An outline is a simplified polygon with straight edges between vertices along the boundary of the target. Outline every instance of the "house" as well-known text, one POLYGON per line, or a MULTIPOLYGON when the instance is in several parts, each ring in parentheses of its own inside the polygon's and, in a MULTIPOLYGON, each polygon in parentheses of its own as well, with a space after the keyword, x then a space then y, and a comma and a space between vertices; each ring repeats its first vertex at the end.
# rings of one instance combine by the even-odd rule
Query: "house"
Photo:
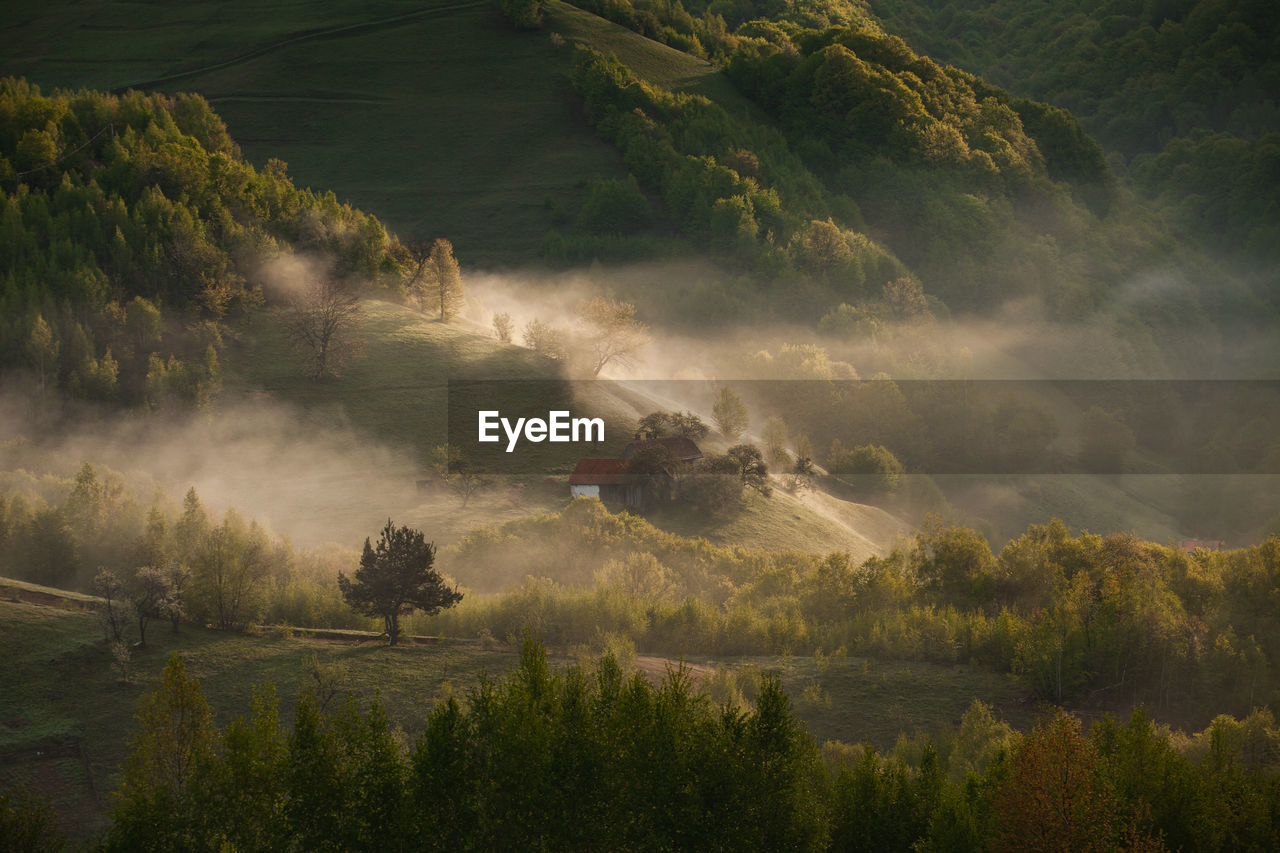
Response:
POLYGON ((618 504, 630 508, 643 507, 644 490, 641 478, 626 471, 627 463, 637 452, 655 450, 665 457, 685 465, 702 458, 703 454, 692 440, 681 436, 669 436, 650 440, 637 439, 628 444, 620 458, 581 458, 569 479, 571 497, 596 497, 605 503, 618 504))
POLYGON ((625 472, 626 460, 618 458, 582 458, 569 478, 571 497, 595 497, 606 503, 620 504, 630 507, 639 507, 642 500, 642 487, 635 476, 625 472))

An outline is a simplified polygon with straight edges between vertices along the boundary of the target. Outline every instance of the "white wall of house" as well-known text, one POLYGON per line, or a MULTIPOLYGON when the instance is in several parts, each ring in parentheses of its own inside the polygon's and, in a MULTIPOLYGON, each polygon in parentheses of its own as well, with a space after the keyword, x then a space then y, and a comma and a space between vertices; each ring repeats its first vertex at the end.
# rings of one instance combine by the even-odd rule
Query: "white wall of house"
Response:
POLYGON ((571 497, 591 497, 600 498, 600 487, 597 485, 571 485, 571 497))

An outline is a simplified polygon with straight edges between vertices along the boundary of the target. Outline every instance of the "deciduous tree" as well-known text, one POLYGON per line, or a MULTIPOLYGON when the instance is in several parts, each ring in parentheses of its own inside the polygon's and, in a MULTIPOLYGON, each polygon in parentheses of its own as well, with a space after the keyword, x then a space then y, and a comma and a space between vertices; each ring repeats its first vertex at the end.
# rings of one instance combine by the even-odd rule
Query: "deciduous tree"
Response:
POLYGON ((175 654, 168 661, 159 687, 143 699, 137 718, 141 728, 134 744, 116 800, 112 826, 105 847, 110 851, 173 850, 189 846, 198 816, 190 791, 217 755, 218 737, 211 708, 202 695, 198 681, 187 674, 183 659, 175 654))
POLYGON ((123 584, 115 573, 102 567, 94 577, 92 587, 93 593, 99 597, 97 608, 107 632, 107 642, 120 642, 123 638, 126 616, 122 599, 124 592, 123 584))
POLYGON ((774 416, 766 420, 763 427, 763 439, 766 453, 773 464, 778 467, 788 467, 791 462, 791 457, 787 447, 789 443, 789 434, 786 424, 781 418, 774 416))
POLYGON ((453 254, 452 244, 447 239, 437 238, 431 246, 427 264, 427 279, 432 297, 432 303, 439 309, 439 321, 445 322, 453 318, 462 309, 464 302, 464 291, 459 266, 453 254))
POLYGON ((635 319, 635 305, 598 297, 579 304, 577 313, 587 346, 589 365, 593 376, 598 376, 603 369, 611 363, 624 368, 630 368, 640 361, 639 353, 651 340, 646 326, 635 319))
POLYGON ((139 646, 145 646, 146 629, 151 620, 157 618, 166 618, 169 614, 170 600, 173 594, 170 575, 162 569, 151 566, 138 567, 133 581, 131 600, 139 630, 139 646))
POLYGON ((285 326, 295 346, 308 362, 313 379, 339 375, 344 365, 363 351, 363 342, 355 336, 362 311, 358 296, 349 284, 333 278, 322 278, 307 283, 290 300, 285 326))
POLYGON ((739 444, 730 448, 727 453, 739 464, 741 479, 744 485, 754 489, 764 496, 768 498, 773 490, 769 482, 768 469, 761 452, 758 448, 750 444, 739 444))
POLYGON ((493 318, 493 327, 496 335, 501 343, 512 343, 514 327, 509 313, 504 312, 495 314, 493 318))
POLYGON ((746 429, 749 423, 749 416, 747 408, 741 397, 730 388, 726 386, 721 388, 715 400, 712 411, 712 418, 718 430, 730 441, 736 440, 746 429))
POLYGON ((486 481, 481 472, 474 468, 457 447, 448 444, 435 447, 429 457, 428 466, 437 479, 459 498, 465 508, 473 494, 485 485, 486 481))

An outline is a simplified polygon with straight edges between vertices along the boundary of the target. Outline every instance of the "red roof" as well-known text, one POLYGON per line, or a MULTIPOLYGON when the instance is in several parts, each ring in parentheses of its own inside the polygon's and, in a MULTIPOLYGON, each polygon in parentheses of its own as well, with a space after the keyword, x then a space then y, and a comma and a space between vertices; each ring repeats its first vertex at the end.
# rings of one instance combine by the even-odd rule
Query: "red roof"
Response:
POLYGON ((615 458, 582 458, 578 463, 575 469, 569 478, 569 485, 615 485, 629 483, 631 475, 624 473, 626 460, 615 458))

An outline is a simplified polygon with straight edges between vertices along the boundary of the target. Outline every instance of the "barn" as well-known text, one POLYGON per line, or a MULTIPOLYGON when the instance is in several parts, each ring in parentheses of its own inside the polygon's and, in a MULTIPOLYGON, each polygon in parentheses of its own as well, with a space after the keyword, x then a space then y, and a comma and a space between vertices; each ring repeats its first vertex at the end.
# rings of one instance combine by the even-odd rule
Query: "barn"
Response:
POLYGON ((605 503, 619 505, 629 508, 642 508, 644 500, 644 486, 637 475, 626 472, 627 463, 638 452, 653 452, 661 457, 686 465, 702 458, 703 454, 692 440, 677 435, 648 440, 637 439, 626 445, 621 458, 581 458, 569 479, 571 497, 596 497, 605 503))
POLYGON ((606 503, 619 504, 629 507, 640 507, 642 499, 642 488, 634 476, 625 472, 626 459, 617 458, 582 458, 578 463, 569 479, 571 497, 595 497, 606 503))

